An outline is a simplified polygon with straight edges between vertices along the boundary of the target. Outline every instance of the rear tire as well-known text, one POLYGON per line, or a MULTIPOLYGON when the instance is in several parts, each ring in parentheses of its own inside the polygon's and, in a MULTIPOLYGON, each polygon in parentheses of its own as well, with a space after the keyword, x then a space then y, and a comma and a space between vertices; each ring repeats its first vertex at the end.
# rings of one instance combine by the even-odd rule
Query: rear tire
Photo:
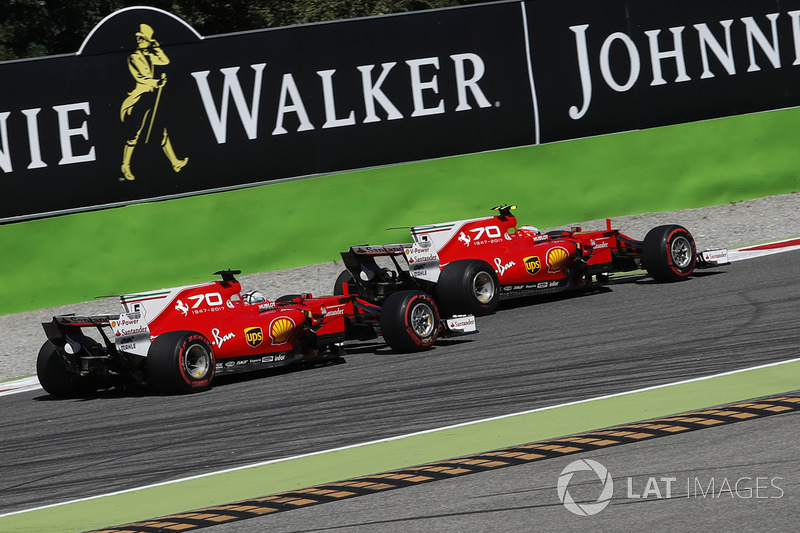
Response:
POLYGON ((71 398, 84 397, 95 393, 97 389, 90 378, 84 377, 66 370, 63 362, 55 346, 48 340, 41 347, 37 357, 37 376, 44 390, 53 396, 65 398, 71 398))
POLYGON ((439 313, 436 305, 430 297, 422 291, 412 290, 407 290, 395 293, 388 297, 382 306, 380 322, 382 334, 386 343, 394 350, 401 353, 416 352, 428 349, 436 340, 439 330, 439 313))
POLYGON ((653 279, 660 282, 672 282, 687 279, 694 271, 696 264, 696 247, 691 233, 683 227, 678 225, 666 225, 653 228, 647 234, 644 240, 642 252, 642 264, 653 279))
POLYGON ((343 270, 337 278, 334 284, 333 295, 339 296, 344 294, 343 288, 343 284, 347 283, 348 289, 349 294, 358 295, 358 290, 354 280, 352 273, 348 270, 343 270))
POLYGON ((156 389, 166 392, 190 393, 203 391, 209 388, 215 372, 215 358, 209 342, 204 336, 196 332, 188 331, 174 331, 159 335, 150 346, 147 357, 147 371, 150 382, 156 389))
POLYGON ((440 274, 437 286, 438 300, 444 313, 448 315, 457 314, 487 315, 493 313, 498 305, 500 293, 499 281, 496 272, 489 264, 481 260, 468 259, 454 261, 446 265, 440 274))

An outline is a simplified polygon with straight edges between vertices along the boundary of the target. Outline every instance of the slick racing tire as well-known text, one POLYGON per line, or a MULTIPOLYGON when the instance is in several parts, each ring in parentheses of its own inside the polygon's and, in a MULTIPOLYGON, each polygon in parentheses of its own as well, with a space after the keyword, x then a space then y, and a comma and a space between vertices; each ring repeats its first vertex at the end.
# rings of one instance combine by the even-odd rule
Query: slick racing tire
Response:
POLYGON ((333 295, 339 296, 344 294, 343 288, 343 284, 347 283, 348 289, 349 294, 358 295, 358 290, 354 281, 354 278, 352 274, 349 270, 343 270, 334 282, 333 295))
POLYGON ((174 331, 161 334, 153 342, 148 350, 147 361, 147 371, 150 383, 157 389, 164 392, 190 393, 203 391, 209 388, 215 372, 215 356, 207 339, 199 333, 190 331, 174 331))
POLYGON ((469 259, 454 261, 446 265, 441 271, 437 286, 438 300, 445 315, 458 314, 470 314, 478 316, 487 315, 493 313, 498 305, 500 294, 497 274, 489 264, 482 260, 469 259))
POLYGON ((656 227, 650 230, 645 237, 642 250, 642 261, 643 265, 652 278, 659 282, 671 282, 686 279, 693 273, 696 265, 696 247, 691 233, 683 227, 678 225, 666 225, 656 227))
POLYGON ((380 325, 385 342, 396 352, 405 353, 422 351, 430 347, 435 341, 439 332, 439 313, 436 305, 430 297, 422 291, 414 290, 407 290, 394 293, 385 300, 381 310, 380 325))
POLYGON ((71 398, 84 397, 95 393, 97 389, 90 378, 67 371, 61 358, 55 346, 48 340, 41 346, 37 359, 37 377, 44 390, 53 396, 64 398, 71 398))

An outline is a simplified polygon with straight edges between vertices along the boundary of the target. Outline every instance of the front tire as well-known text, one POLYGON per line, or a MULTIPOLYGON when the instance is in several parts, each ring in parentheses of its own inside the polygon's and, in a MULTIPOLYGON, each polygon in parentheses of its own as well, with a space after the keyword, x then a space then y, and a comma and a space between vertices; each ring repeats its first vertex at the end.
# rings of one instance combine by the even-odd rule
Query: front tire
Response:
POLYGON ((446 265, 440 274, 437 287, 438 300, 445 314, 470 314, 478 316, 487 315, 494 312, 499 302, 499 282, 496 272, 489 264, 481 260, 457 260, 446 265))
POLYGON ((96 392, 96 388, 89 378, 67 371, 61 358, 55 346, 48 340, 41 347, 37 357, 37 377, 44 390, 53 396, 64 398, 75 398, 88 396, 96 392))
POLYGON ((439 313, 436 305, 430 297, 422 291, 412 290, 407 290, 395 293, 388 297, 382 306, 380 322, 382 334, 386 343, 394 350, 402 353, 422 351, 430 347, 435 341, 439 332, 439 313))
POLYGON ((159 335, 150 346, 147 357, 147 371, 150 382, 156 389, 166 392, 190 393, 203 391, 209 388, 215 372, 215 358, 208 340, 201 334, 190 331, 174 331, 159 335))
POLYGON ((660 282, 672 282, 687 279, 693 272, 695 268, 697 255, 694 240, 690 232, 680 225, 665 225, 656 227, 650 230, 645 237, 642 252, 642 264, 653 279, 660 282))

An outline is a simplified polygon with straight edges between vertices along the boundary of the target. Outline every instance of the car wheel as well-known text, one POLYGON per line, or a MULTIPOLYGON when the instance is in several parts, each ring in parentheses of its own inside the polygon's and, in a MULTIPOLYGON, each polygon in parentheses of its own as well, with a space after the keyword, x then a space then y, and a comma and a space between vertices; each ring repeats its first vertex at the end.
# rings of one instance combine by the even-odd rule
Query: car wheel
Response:
POLYGON ((654 280, 661 282, 679 281, 688 278, 694 271, 696 264, 696 247, 691 233, 683 227, 678 225, 666 225, 656 227, 650 230, 645 237, 642 252, 642 264, 654 280))
POLYGON ((174 331, 159 335, 150 346, 147 357, 147 371, 150 382, 156 389, 167 392, 200 392, 209 388, 215 372, 215 358, 208 340, 201 334, 189 331, 174 331))
POLYGON ((447 264, 441 271, 437 286, 438 300, 445 314, 470 314, 478 316, 492 314, 496 308, 499 301, 499 283, 497 275, 493 268, 485 261, 477 260, 458 260, 447 264))
POLYGON ((347 283, 348 289, 349 294, 358 295, 358 290, 354 280, 352 273, 348 270, 343 270, 337 278, 334 284, 333 295, 343 295, 343 284, 347 283))
POLYGON ((394 350, 401 353, 421 351, 430 347, 436 340, 439 330, 439 313, 436 305, 430 297, 422 291, 412 290, 407 290, 395 293, 388 297, 382 306, 380 322, 382 334, 386 343, 394 350))
POLYGON ((81 397, 93 394, 97 389, 90 378, 80 376, 67 370, 56 348, 50 341, 46 341, 41 347, 37 357, 37 377, 44 390, 53 396, 65 398, 72 398, 81 397))

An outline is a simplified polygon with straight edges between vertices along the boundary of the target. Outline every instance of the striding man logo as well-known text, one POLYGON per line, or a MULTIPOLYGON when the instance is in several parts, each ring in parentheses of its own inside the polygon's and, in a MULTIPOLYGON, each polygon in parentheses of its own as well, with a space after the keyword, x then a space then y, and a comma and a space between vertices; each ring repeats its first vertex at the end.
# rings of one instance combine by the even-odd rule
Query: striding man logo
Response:
POLYGON ((120 118, 126 129, 126 139, 123 152, 120 181, 136 179, 130 167, 134 150, 143 136, 145 145, 149 142, 151 135, 160 136, 161 148, 168 159, 174 172, 180 172, 188 162, 188 158, 179 159, 176 155, 169 136, 166 122, 158 111, 162 93, 167 82, 166 73, 161 73, 160 77, 156 77, 156 67, 169 64, 169 59, 154 36, 154 29, 146 24, 140 24, 135 36, 137 43, 137 50, 128 57, 127 64, 135 85, 123 101, 120 110, 120 118))

